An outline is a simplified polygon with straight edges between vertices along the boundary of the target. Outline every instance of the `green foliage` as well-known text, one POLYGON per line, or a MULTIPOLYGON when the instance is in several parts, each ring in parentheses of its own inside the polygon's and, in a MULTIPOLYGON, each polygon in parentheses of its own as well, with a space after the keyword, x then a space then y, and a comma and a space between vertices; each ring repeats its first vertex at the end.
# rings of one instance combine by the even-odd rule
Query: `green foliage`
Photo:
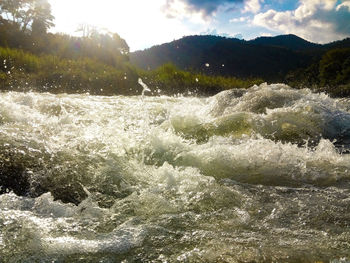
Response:
POLYGON ((40 25, 42 30, 43 30, 45 34, 47 30, 54 25, 53 22, 54 18, 51 13, 51 7, 48 0, 0 0, 0 14, 8 19, 6 20, 15 25, 24 32, 34 25, 40 25))
POLYGON ((194 93, 202 95, 212 95, 224 90, 235 88, 247 88, 252 86, 255 84, 259 84, 264 81, 260 79, 254 79, 244 80, 231 77, 211 76, 179 70, 176 66, 170 63, 164 65, 153 71, 140 71, 140 75, 144 81, 155 93, 158 88, 162 94, 189 94, 194 93))
MULTIPOLYGON (((262 78, 269 81, 281 81, 288 72, 295 69, 308 66, 310 63, 310 54, 295 48, 291 49, 295 45, 285 45, 291 41, 291 37, 286 37, 279 46, 273 38, 261 42, 240 40, 215 36, 188 36, 181 39, 145 50, 135 52, 130 54, 130 59, 133 64, 146 70, 149 69, 153 70, 166 63, 170 62, 182 70, 189 70, 207 75, 243 78, 262 78), (208 68, 206 64, 210 65, 208 68)), ((312 48, 317 45, 299 39, 296 46, 299 47, 303 46, 312 48)))
POLYGON ((1 78, 4 82, 1 88, 4 90, 26 90, 47 91, 55 93, 85 93, 109 95, 120 94, 128 95, 141 92, 141 88, 136 86, 138 76, 135 70, 125 65, 124 71, 122 71, 92 59, 84 58, 74 60, 62 59, 56 56, 48 55, 37 56, 20 50, 5 48, 0 48, 0 61, 3 61, 0 66, 1 78))
POLYGON ((32 34, 28 34, 20 30, 13 24, 5 22, 4 24, 0 25, 0 33, 2 37, 0 39, 0 46, 20 49, 37 55, 44 54, 49 54, 67 59, 73 59, 88 58, 96 60, 100 62, 117 68, 122 70, 123 64, 129 61, 128 52, 129 54, 129 48, 126 42, 118 34, 106 33, 107 34, 97 33, 89 37, 82 38, 65 35, 55 34, 48 34, 41 32, 39 27, 37 32, 32 32, 32 34))
POLYGON ((55 93, 88 93, 96 95, 140 95, 142 90, 141 86, 137 84, 139 76, 141 77, 151 90, 154 95, 161 94, 171 95, 180 93, 185 94, 211 95, 226 89, 237 88, 247 88, 255 84, 259 84, 263 80, 241 80, 234 78, 216 77, 197 74, 179 70, 173 64, 167 64, 154 71, 138 71, 125 63, 122 70, 89 58, 68 59, 64 59, 51 55, 42 55, 38 56, 21 50, 5 48, 0 48, 0 59, 3 63, 0 64, 0 89, 7 90, 25 91, 29 90, 50 92, 55 93))
POLYGON ((122 70, 123 64, 129 60, 129 48, 125 40, 121 38, 118 34, 108 32, 102 33, 94 27, 89 30, 89 34, 81 38, 57 34, 46 34, 47 29, 53 26, 53 17, 51 13, 51 7, 47 0, 0 0, 0 46, 19 49, 27 51, 36 55, 45 54, 49 54, 68 59, 78 59, 87 57, 122 70))
MULTIPOLYGON (((51 14, 51 7, 47 0, 0 0, 0 90, 11 90, 26 91, 31 90, 40 91, 76 93, 85 93, 107 95, 121 94, 126 95, 141 94, 142 87, 137 83, 140 76, 149 86, 156 95, 155 90, 161 89, 163 94, 191 93, 206 94, 214 94, 222 90, 233 88, 246 88, 256 83, 263 82, 259 80, 249 80, 245 81, 230 77, 217 77, 180 70, 170 64, 165 65, 154 71, 139 71, 129 65, 129 46, 118 34, 99 30, 93 26, 82 24, 78 30, 82 32, 83 37, 75 37, 59 34, 47 34, 47 29, 51 27, 54 18, 51 14)), ((213 42, 209 39, 197 45, 204 48, 212 46, 213 42)))
POLYGON ((53 26, 53 18, 48 0, 0 0, 0 90, 29 90, 76 93, 86 92, 107 95, 122 94, 126 95, 141 94, 142 87, 137 83, 140 76, 154 94, 175 94, 188 94, 211 95, 226 89, 246 88, 264 81, 260 78, 271 81, 286 81, 296 87, 312 87, 319 91, 325 91, 335 96, 350 96, 350 39, 323 45, 314 44, 292 35, 280 36, 272 38, 260 38, 250 41, 211 36, 191 36, 140 52, 135 52, 131 57, 133 62, 145 69, 136 69, 129 64, 129 46, 117 33, 99 31, 96 27, 84 24, 78 29, 84 37, 74 37, 66 35, 47 33, 47 29, 53 26))
POLYGON ((1 72, 0 70, 0 83, 4 83, 6 81, 7 77, 5 72, 1 72))
POLYGON ((319 73, 321 85, 329 85, 333 86, 340 85, 350 82, 350 48, 345 49, 335 49, 328 52, 323 56, 320 62, 319 67, 319 73))
POLYGON ((319 87, 320 83, 319 76, 319 67, 318 62, 316 62, 305 68, 299 68, 295 70, 288 73, 285 78, 285 82, 289 84, 290 86, 298 88, 302 88, 319 87))
POLYGON ((286 77, 287 83, 295 87, 312 87, 314 90, 326 92, 333 96, 350 96, 350 48, 336 48, 328 51, 316 62, 304 69, 299 69, 289 73, 286 77))
POLYGON ((34 0, 32 6, 33 4, 32 15, 32 22, 31 26, 32 30, 32 34, 40 35, 44 35, 47 31, 47 29, 51 28, 55 24, 53 22, 54 18, 52 14, 51 13, 51 7, 47 0, 34 0))
MULTIPOLYGON (((311 43, 293 35, 271 37, 264 37, 249 41, 245 41, 215 36, 189 36, 175 41, 132 53, 130 57, 132 63, 144 69, 154 69, 167 62, 171 62, 181 70, 189 70, 211 76, 221 76, 243 78, 255 78, 273 82, 286 82, 290 85, 297 88, 310 88, 316 91, 324 91, 334 96, 349 96, 350 61, 349 56, 350 38, 323 45, 311 43)), ((221 80, 219 87, 225 87, 225 82, 221 80)), ((200 83, 196 85, 189 82, 189 86, 200 86, 200 83)), ((200 78, 203 82, 207 82, 205 76, 200 78)), ((213 90, 218 87, 214 85, 213 90)))
POLYGON ((3 62, 1 66, 4 71, 9 71, 12 69, 16 68, 20 68, 28 73, 37 71, 39 66, 39 58, 31 54, 25 52, 21 50, 18 50, 6 48, 0 48, 0 61, 4 61, 3 62))

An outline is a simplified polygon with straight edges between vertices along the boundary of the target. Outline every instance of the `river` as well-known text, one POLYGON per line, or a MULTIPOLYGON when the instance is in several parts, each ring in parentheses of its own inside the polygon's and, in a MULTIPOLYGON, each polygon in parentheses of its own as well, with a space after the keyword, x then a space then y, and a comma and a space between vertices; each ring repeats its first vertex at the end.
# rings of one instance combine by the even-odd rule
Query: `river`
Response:
POLYGON ((282 84, 262 85, 245 90, 229 90, 212 97, 194 97, 102 96, 6 92, 0 94, 0 262, 322 262, 343 263, 350 262, 350 124, 350 99, 332 99, 324 94, 316 94, 307 89, 297 90, 282 84))

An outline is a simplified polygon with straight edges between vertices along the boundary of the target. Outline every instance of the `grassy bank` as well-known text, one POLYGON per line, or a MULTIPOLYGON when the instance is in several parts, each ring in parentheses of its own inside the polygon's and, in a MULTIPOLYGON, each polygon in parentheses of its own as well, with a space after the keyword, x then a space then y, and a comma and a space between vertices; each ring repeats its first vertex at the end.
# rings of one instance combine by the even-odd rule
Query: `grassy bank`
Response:
POLYGON ((161 90, 164 93, 168 95, 177 94, 191 94, 212 95, 224 90, 236 88, 249 88, 255 84, 259 84, 264 81, 261 79, 252 79, 244 80, 232 77, 212 76, 184 71, 178 69, 172 64, 166 64, 153 71, 139 71, 140 75, 148 86, 161 90))
POLYGON ((152 95, 163 94, 171 95, 178 94, 187 94, 210 95, 214 94, 223 90, 234 88, 247 88, 255 84, 259 84, 263 81, 259 79, 249 80, 242 80, 235 78, 215 77, 192 73, 179 70, 174 66, 170 64, 165 65, 153 71, 141 71, 136 69, 127 63, 125 63, 117 68, 100 62, 100 61, 88 58, 67 59, 52 55, 37 55, 18 49, 13 49, 0 47, 0 85, 0 89, 4 91, 32 91, 58 93, 89 93, 95 95, 137 95, 141 94, 142 88, 138 83, 138 78, 142 78, 145 83, 150 87, 152 95))
POLYGON ((128 95, 133 94, 142 90, 130 90, 131 87, 136 88, 134 84, 137 82, 138 75, 132 67, 126 65, 120 70, 89 58, 67 59, 62 59, 56 56, 50 55, 44 55, 38 56, 21 50, 5 48, 0 48, 0 61, 3 61, 0 66, 1 90, 28 91, 45 91, 55 93, 84 93, 110 95, 119 94, 128 95))

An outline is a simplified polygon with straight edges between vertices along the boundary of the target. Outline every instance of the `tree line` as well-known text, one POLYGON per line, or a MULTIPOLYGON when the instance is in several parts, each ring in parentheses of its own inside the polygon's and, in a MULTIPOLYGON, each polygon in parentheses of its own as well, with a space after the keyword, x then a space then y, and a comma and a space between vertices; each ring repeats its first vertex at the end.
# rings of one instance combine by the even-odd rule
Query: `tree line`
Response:
POLYGON ((0 90, 31 91, 45 91, 57 93, 80 93, 85 92, 98 95, 139 95, 142 90, 137 80, 141 78, 152 90, 151 94, 190 94, 211 95, 226 89, 237 88, 245 88, 265 81, 284 81, 295 87, 312 87, 316 90, 325 91, 336 96, 350 96, 349 80, 350 64, 349 48, 344 48, 344 43, 335 43, 328 52, 320 52, 319 46, 291 35, 274 38, 274 42, 269 44, 270 39, 259 39, 248 44, 243 41, 210 36, 190 37, 141 52, 130 54, 127 42, 116 33, 102 30, 90 25, 82 24, 77 30, 81 32, 81 37, 49 33, 49 29, 54 26, 54 20, 48 0, 0 0, 0 90), (143 68, 135 66, 130 62, 131 54, 133 60, 143 60, 143 68), (152 65, 151 71, 147 66, 152 65))
POLYGON ((350 38, 323 45, 312 43, 294 35, 283 35, 274 37, 261 37, 250 41, 214 36, 189 36, 144 50, 131 53, 131 62, 145 70, 153 70, 165 63, 170 62, 183 70, 190 70, 212 76, 236 77, 242 79, 252 78, 263 79, 268 82, 284 82, 296 88, 311 88, 317 91, 325 91, 334 96, 349 96, 350 74, 349 58, 350 38))
POLYGON ((142 78, 149 86, 152 91, 150 94, 173 94, 184 93, 213 94, 218 91, 231 88, 246 88, 255 81, 245 81, 232 78, 219 78, 208 77, 203 74, 198 74, 182 71, 171 65, 164 66, 154 71, 145 71, 135 67, 129 62, 129 47, 125 40, 116 33, 101 30, 91 25, 81 24, 77 30, 83 34, 80 38, 63 34, 54 34, 47 32, 54 24, 54 18, 51 12, 51 6, 47 0, 1 0, 0 5, 0 90, 29 91, 46 91, 56 93, 86 93, 101 95, 139 95, 142 90, 138 83, 138 79, 142 78))
POLYGON ((21 49, 37 55, 44 54, 56 55, 62 58, 71 59, 76 59, 86 57, 97 60, 111 66, 121 66, 124 62, 128 61, 129 47, 124 39, 123 39, 116 33, 106 32, 102 32, 91 26, 88 34, 81 37, 75 37, 62 34, 55 34, 47 33, 50 28, 54 25, 54 18, 51 12, 51 7, 47 0, 2 0, 0 3, 0 31, 1 37, 0 42, 0 46, 21 49))
POLYGON ((317 60, 309 66, 305 68, 301 68, 290 72, 285 77, 287 83, 293 86, 300 88, 308 87, 318 91, 322 91, 338 97, 350 96, 350 48, 335 48, 328 51, 317 60))

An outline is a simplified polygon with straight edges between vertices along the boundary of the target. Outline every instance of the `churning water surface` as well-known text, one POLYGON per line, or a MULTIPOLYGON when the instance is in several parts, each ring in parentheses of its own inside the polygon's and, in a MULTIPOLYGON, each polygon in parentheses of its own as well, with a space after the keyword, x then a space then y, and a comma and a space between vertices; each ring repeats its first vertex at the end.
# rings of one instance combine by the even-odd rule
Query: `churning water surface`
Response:
POLYGON ((282 84, 262 85, 245 90, 229 90, 209 98, 183 97, 103 97, 84 95, 61 95, 7 92, 0 95, 0 262, 324 262, 341 263, 350 262, 350 155, 346 153, 350 147, 350 100, 329 98, 326 94, 315 94, 308 90, 296 90, 282 84))

